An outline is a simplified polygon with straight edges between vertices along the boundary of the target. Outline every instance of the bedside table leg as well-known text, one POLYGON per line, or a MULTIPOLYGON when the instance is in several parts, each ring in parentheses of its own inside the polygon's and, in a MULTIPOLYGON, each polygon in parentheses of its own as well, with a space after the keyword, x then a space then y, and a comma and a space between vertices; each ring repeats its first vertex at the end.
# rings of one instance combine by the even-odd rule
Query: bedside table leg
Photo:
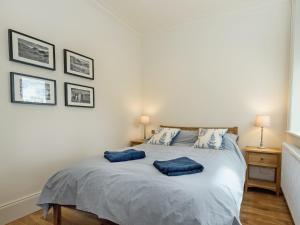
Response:
POLYGON ((250 174, 249 169, 249 164, 248 166, 249 159, 249 155, 247 151, 246 154, 246 161, 247 165, 246 174, 244 188, 244 192, 247 192, 248 190, 248 186, 249 172, 250 174))
POLYGON ((248 179, 247 177, 244 185, 244 192, 247 192, 248 190, 248 179))
POLYGON ((278 166, 275 170, 276 176, 276 192, 277 196, 280 196, 281 184, 281 156, 282 155, 278 156, 279 162, 280 162, 278 166))

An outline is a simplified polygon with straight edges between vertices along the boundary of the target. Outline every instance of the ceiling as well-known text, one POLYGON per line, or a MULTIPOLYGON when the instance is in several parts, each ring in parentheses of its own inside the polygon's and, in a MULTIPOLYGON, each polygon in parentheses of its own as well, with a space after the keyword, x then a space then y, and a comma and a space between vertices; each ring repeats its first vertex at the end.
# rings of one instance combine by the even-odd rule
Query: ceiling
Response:
POLYGON ((140 33, 143 33, 155 30, 167 28, 186 21, 198 19, 204 16, 219 13, 251 7, 267 3, 272 3, 272 1, 286 2, 290 0, 97 0, 101 5, 110 11, 116 16, 140 33))

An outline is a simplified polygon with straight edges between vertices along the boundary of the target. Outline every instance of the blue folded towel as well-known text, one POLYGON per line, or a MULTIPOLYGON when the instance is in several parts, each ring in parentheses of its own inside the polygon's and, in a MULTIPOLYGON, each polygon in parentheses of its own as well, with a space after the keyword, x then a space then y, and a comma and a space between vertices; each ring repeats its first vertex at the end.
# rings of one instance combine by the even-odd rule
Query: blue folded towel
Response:
POLYGON ((135 160, 145 158, 145 156, 146 156, 144 151, 139 151, 132 149, 128 149, 130 150, 127 150, 119 152, 105 151, 104 153, 104 157, 111 162, 120 162, 124 161, 135 160))
POLYGON ((190 174, 199 173, 203 171, 204 167, 200 164, 193 160, 187 157, 181 157, 172 160, 164 161, 154 161, 153 165, 156 168, 162 173, 168 176, 176 176, 190 174))

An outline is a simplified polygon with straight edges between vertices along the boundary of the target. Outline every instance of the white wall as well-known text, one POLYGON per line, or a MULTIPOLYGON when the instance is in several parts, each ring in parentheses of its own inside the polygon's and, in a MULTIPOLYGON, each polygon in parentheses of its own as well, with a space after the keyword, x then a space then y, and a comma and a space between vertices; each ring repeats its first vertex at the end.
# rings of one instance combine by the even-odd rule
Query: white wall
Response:
POLYGON ((170 124, 198 126, 238 126, 240 130, 240 145, 259 145, 260 129, 253 126, 256 114, 271 114, 272 126, 265 131, 265 144, 269 146, 280 146, 285 137, 284 132, 286 128, 286 117, 289 56, 290 18, 291 4, 289 0, 274 0, 272 1, 262 1, 252 6, 241 8, 220 14, 205 15, 201 20, 197 20, 175 26, 166 31, 159 31, 143 36, 143 76, 144 113, 151 114, 154 124, 170 124))
POLYGON ((297 134, 300 134, 300 102, 299 104, 300 98, 300 91, 299 87, 300 83, 300 25, 300 5, 299 1, 293 0, 292 27, 292 31, 291 54, 290 77, 291 83, 290 87, 291 89, 290 110, 289 125, 289 130, 297 134))
POLYGON ((289 108, 289 126, 288 128, 289 132, 287 135, 287 142, 295 145, 300 147, 300 102, 299 104, 300 96, 300 49, 300 2, 297 0, 292 0, 293 5, 292 18, 292 25, 291 48, 290 72, 290 94, 289 103, 290 101, 289 108))
MULTIPOLYGON (((56 171, 86 157, 100 153, 105 149, 121 147, 128 144, 130 137, 135 137, 140 133, 138 128, 134 126, 134 121, 141 112, 141 79, 140 72, 141 46, 139 34, 120 22, 105 11, 93 0, 42 0, 0 0, 0 7, 0 136, 0 224, 9 219, 9 207, 14 205, 16 200, 40 191, 47 178, 56 171), (25 33, 49 42, 55 44, 57 69, 52 71, 8 61, 8 35, 6 31, 10 28, 25 33), (9 72, 12 71, 39 76, 57 80, 57 106, 45 106, 14 104, 10 103, 9 72), (95 80, 93 81, 63 74, 63 47, 94 58, 95 62, 95 80), (64 106, 64 92, 63 85, 64 81, 72 82, 95 87, 95 109, 73 108, 64 106), (5 207, 1 207, 11 202, 5 207)), ((19 209, 17 211, 26 213, 23 207, 23 211, 19 209)))

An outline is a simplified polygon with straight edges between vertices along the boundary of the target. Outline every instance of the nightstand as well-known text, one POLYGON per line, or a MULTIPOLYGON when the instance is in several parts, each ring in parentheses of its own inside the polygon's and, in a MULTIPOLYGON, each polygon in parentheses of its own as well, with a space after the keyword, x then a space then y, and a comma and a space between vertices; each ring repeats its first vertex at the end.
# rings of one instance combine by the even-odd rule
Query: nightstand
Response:
POLYGON ((143 139, 134 139, 136 140, 131 140, 130 142, 130 146, 133 146, 142 144, 146 141, 143 139))
POLYGON ((247 172, 246 176, 245 191, 247 191, 249 186, 250 187, 256 187, 266 189, 273 191, 278 195, 280 194, 281 171, 281 149, 277 148, 266 148, 262 149, 257 147, 255 147, 248 146, 243 149, 246 153, 247 172), (249 170, 251 166, 259 167, 272 168, 275 170, 275 180, 274 182, 257 179, 250 178, 249 175, 249 170))

